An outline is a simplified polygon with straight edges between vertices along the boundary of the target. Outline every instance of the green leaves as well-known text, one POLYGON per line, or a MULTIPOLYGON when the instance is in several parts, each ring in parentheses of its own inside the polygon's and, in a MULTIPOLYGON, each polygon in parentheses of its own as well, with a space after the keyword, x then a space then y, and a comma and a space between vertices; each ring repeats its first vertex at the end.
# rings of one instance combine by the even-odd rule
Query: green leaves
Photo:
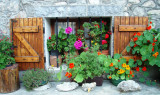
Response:
POLYGON ((114 59, 118 59, 122 56, 119 54, 115 54, 114 57, 114 59))
POLYGON ((140 83, 141 82, 145 82, 145 80, 142 76, 142 78, 139 78, 140 83))
POLYGON ((132 40, 130 43, 131 48, 132 47, 134 46, 134 42, 132 40))
POLYGON ((77 74, 75 78, 75 81, 79 83, 83 82, 84 79, 82 74, 77 74))
POLYGON ((129 62, 128 63, 130 67, 133 67, 134 65, 134 60, 133 59, 129 59, 129 62))
POLYGON ((127 52, 130 52, 130 46, 127 46, 126 48, 127 52))
POLYGON ((142 65, 142 61, 141 60, 137 60, 137 63, 140 67, 142 65))

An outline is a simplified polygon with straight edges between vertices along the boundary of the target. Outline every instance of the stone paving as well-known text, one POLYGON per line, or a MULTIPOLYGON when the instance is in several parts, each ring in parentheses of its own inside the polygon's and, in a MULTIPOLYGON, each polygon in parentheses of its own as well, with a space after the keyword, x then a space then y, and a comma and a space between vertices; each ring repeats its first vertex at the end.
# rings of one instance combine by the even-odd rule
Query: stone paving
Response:
POLYGON ((72 91, 66 92, 61 92, 57 90, 56 89, 56 85, 61 83, 59 82, 54 82, 50 83, 52 84, 52 87, 49 89, 42 91, 26 91, 23 85, 24 84, 21 84, 21 88, 19 90, 12 93, 6 94, 0 94, 1 95, 160 95, 160 87, 150 86, 148 86, 144 84, 140 83, 140 84, 142 88, 142 90, 141 91, 131 92, 120 92, 117 88, 117 87, 113 85, 107 80, 105 80, 103 84, 104 85, 100 87, 96 87, 95 90, 92 91, 88 93, 89 92, 85 92, 80 88, 82 87, 79 87, 76 89, 72 91))

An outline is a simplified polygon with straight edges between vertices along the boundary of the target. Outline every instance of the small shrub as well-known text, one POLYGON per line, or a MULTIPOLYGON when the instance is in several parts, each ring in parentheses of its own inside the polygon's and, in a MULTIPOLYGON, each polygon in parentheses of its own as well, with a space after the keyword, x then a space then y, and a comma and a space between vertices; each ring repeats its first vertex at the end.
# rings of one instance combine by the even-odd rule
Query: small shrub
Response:
POLYGON ((52 74, 52 73, 49 72, 42 69, 33 69, 31 70, 27 70, 24 74, 22 80, 24 85, 27 90, 32 90, 34 88, 38 88, 36 87, 42 86, 48 83, 52 77, 51 78, 52 74))

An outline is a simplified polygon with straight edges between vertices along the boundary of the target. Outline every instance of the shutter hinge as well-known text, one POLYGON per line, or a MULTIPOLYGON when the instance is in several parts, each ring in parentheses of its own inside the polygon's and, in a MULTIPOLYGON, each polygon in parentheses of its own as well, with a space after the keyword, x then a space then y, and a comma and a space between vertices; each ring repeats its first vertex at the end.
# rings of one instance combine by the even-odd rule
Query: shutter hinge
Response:
POLYGON ((12 22, 17 22, 17 20, 13 19, 12 18, 12 22))
POLYGON ((46 61, 46 57, 44 57, 44 64, 46 61))
POLYGON ((45 33, 45 28, 43 26, 43 33, 45 33))
POLYGON ((114 26, 112 26, 112 33, 114 33, 114 26))

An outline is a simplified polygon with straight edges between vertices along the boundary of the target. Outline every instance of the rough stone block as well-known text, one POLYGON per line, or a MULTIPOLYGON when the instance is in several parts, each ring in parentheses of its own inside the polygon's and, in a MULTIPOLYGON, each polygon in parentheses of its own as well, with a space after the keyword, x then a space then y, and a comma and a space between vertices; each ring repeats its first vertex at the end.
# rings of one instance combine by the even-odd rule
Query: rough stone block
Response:
POLYGON ((135 4, 140 3, 140 0, 128 0, 129 3, 134 3, 135 4))
POLYGON ((110 4, 111 2, 111 0, 101 0, 101 3, 104 4, 110 4))
POLYGON ((155 7, 156 6, 154 2, 151 0, 146 2, 141 6, 148 7, 155 7))
POLYGON ((136 7, 133 11, 133 14, 136 16, 146 16, 146 13, 144 8, 140 7, 136 7))
POLYGON ((86 4, 87 3, 86 0, 69 0, 68 3, 69 4, 73 5, 77 5, 86 4))
POLYGON ((151 10, 146 13, 150 14, 155 14, 160 15, 160 10, 151 10))
POLYGON ((125 6, 127 4, 127 0, 112 0, 112 4, 116 5, 125 6))
POLYGON ((123 7, 121 6, 117 6, 113 5, 115 6, 111 5, 107 5, 109 6, 103 5, 105 6, 100 6, 96 5, 98 6, 88 6, 88 13, 87 11, 89 17, 90 16, 122 16, 123 14, 123 7))
POLYGON ((86 6, 84 5, 80 6, 69 6, 67 9, 67 15, 71 17, 77 17, 82 16, 86 16, 86 6))
POLYGON ((96 4, 96 5, 100 4, 100 0, 88 0, 89 2, 89 4, 96 4))

